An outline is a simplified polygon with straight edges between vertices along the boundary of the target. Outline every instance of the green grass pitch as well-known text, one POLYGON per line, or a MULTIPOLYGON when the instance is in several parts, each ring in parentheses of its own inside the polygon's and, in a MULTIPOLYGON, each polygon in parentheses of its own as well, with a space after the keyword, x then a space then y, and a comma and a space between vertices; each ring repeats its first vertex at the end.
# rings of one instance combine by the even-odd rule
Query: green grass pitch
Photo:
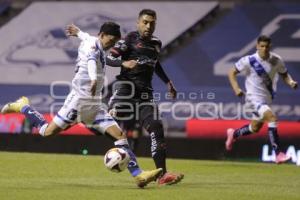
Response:
MULTIPOLYGON (((107 199, 112 200, 133 200, 137 199, 148 200, 182 200, 191 199, 196 200, 200 199, 207 200, 213 199, 224 200, 243 199, 256 200, 268 199, 293 200, 300 200, 300 167, 290 164, 281 165, 245 162, 217 161, 187 160, 180 160, 168 159, 168 165, 170 170, 184 173, 185 177, 182 182, 177 185, 158 187, 154 182, 144 189, 140 189, 136 187, 134 181, 127 171, 117 174, 109 171, 103 166, 102 156, 80 155, 44 154, 0 152, 0 200, 7 200, 17 199, 24 200, 56 200, 60 199, 65 200, 94 200, 99 199, 103 200, 107 199)), ((154 166, 152 159, 146 158, 140 158, 139 161, 141 167, 145 169, 152 169, 154 166)))

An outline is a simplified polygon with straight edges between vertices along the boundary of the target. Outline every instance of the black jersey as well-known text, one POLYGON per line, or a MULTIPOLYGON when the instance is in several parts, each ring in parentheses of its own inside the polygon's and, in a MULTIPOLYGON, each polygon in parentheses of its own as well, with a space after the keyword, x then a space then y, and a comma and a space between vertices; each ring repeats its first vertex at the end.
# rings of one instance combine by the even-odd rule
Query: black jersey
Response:
POLYGON ((121 60, 137 60, 138 64, 135 68, 129 69, 122 67, 120 73, 117 77, 118 80, 125 80, 132 81, 135 85, 136 89, 144 91, 152 91, 152 80, 153 74, 155 71, 164 82, 168 82, 169 80, 160 65, 159 61, 159 56, 161 49, 161 41, 156 37, 152 36, 151 38, 145 39, 141 38, 139 33, 137 31, 131 32, 123 39, 117 42, 110 52, 107 58, 108 65, 114 65, 113 62, 117 60, 117 58, 121 57, 121 60))

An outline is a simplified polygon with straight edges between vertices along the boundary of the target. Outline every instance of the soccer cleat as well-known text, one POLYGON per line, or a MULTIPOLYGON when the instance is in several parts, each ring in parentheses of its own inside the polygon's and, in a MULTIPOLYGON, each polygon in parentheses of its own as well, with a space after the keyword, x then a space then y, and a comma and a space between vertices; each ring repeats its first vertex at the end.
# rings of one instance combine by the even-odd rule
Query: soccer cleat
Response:
POLYGON ((154 170, 148 171, 144 171, 135 177, 136 182, 138 186, 138 187, 142 188, 146 186, 149 183, 156 180, 162 173, 163 169, 161 168, 159 168, 154 170))
POLYGON ((276 158, 275 163, 278 164, 284 163, 290 160, 291 158, 291 157, 286 155, 286 154, 282 152, 278 152, 280 153, 276 155, 276 158))
POLYGON ((180 173, 178 174, 174 173, 166 172, 163 176, 158 179, 158 185, 162 186, 165 185, 170 185, 175 184, 181 181, 184 177, 184 175, 180 173))
POLYGON ((21 97, 17 100, 14 102, 7 103, 1 110, 2 115, 3 114, 10 113, 17 113, 21 112, 21 110, 24 106, 29 105, 29 101, 27 97, 23 96, 21 97))
POLYGON ((227 130, 227 138, 225 144, 226 149, 227 151, 231 151, 233 146, 233 143, 237 140, 235 139, 234 138, 234 132, 235 130, 231 128, 230 128, 228 129, 227 130))

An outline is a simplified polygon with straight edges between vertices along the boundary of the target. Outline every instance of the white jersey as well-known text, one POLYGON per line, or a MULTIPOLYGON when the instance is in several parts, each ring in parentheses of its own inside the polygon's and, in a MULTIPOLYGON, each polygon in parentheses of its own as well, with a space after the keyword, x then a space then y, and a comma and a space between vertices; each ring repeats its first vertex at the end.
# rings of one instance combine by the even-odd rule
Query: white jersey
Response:
POLYGON ((88 60, 96 60, 97 72, 96 74, 97 78, 97 82, 96 97, 99 97, 104 84, 105 68, 105 53, 98 39, 94 37, 89 36, 84 38, 80 44, 78 51, 78 56, 76 62, 75 76, 72 81, 72 89, 77 92, 80 97, 91 97, 90 87, 91 79, 89 75, 88 66, 88 60))
POLYGON ((254 101, 269 104, 272 102, 272 97, 270 91, 267 89, 266 84, 261 76, 259 76, 250 63, 250 57, 255 58, 257 62, 261 64, 265 71, 268 75, 272 82, 272 88, 275 93, 277 89, 278 73, 286 73, 287 70, 280 56, 270 51, 270 56, 267 60, 263 60, 257 53, 249 55, 243 57, 234 64, 237 70, 246 74, 245 86, 246 90, 246 100, 254 101))
POLYGON ((111 126, 118 126, 114 120, 107 112, 99 99, 95 99, 91 98, 91 80, 97 80, 96 98, 100 96, 104 81, 105 69, 105 54, 98 39, 90 36, 86 37, 84 36, 80 45, 78 49, 78 56, 76 66, 76 74, 72 81, 72 90, 67 97, 62 107, 54 118, 53 120, 57 126, 63 129, 73 125, 75 123, 82 122, 89 128, 93 128, 92 130, 103 134, 107 128, 111 126), (89 60, 97 61, 95 63, 90 61, 89 60))

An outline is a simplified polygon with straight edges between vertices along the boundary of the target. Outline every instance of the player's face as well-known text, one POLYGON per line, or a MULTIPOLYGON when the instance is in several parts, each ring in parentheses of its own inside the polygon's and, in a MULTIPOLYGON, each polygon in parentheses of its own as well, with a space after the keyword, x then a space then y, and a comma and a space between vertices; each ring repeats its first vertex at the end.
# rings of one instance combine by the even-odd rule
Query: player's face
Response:
POLYGON ((101 33, 100 35, 100 39, 102 47, 105 50, 107 50, 114 46, 114 44, 121 38, 111 35, 109 35, 101 33))
POLYGON ((154 16, 147 15, 143 15, 138 19, 137 23, 137 27, 138 31, 139 32, 141 36, 146 38, 151 37, 155 30, 156 22, 156 18, 152 17, 154 16))
POLYGON ((258 42, 256 46, 259 56, 263 59, 267 59, 269 57, 270 47, 271 49, 271 44, 267 42, 261 41, 262 42, 258 42))

